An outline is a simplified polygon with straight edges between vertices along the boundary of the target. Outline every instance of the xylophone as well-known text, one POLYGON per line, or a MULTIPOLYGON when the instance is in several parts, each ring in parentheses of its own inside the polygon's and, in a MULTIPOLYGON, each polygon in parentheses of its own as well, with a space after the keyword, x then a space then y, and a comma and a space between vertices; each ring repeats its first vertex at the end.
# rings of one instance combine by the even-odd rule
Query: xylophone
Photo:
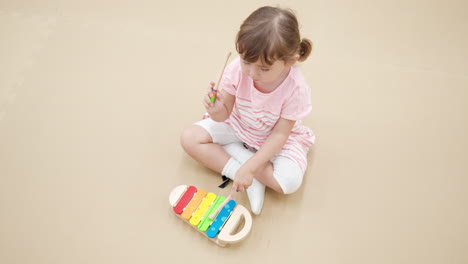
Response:
POLYGON ((211 214, 217 210, 220 205, 227 199, 223 196, 217 196, 213 193, 208 193, 202 189, 198 189, 194 186, 181 185, 174 188, 169 195, 169 201, 175 214, 184 220, 201 233, 206 235, 210 240, 224 248, 229 243, 235 243, 244 239, 250 232, 252 224, 252 218, 249 212, 244 206, 236 204, 235 200, 229 200, 226 204, 213 219, 210 218, 211 214), (238 227, 242 219, 244 219, 244 225, 242 229, 235 234, 233 233, 238 227))

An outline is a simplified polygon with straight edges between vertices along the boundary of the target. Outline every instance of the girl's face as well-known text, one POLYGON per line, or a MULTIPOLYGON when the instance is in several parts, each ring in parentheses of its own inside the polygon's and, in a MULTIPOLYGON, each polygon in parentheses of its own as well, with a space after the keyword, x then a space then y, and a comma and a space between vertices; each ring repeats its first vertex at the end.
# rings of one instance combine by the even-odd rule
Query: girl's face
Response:
POLYGON ((279 86, 289 73, 290 68, 294 63, 295 61, 286 62, 282 60, 276 60, 271 66, 263 63, 259 59, 254 63, 250 63, 241 59, 241 66, 242 72, 252 78, 257 88, 260 87, 267 92, 271 92, 279 86))

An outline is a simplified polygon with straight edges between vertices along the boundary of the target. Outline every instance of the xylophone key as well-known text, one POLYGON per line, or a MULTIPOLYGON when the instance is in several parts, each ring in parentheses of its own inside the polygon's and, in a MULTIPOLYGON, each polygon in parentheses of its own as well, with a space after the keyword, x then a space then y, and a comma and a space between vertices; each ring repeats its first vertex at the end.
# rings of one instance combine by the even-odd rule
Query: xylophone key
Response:
POLYGON ((195 195, 185 209, 181 215, 183 219, 188 220, 192 217, 193 214, 200 204, 207 193, 205 190, 201 189, 199 189, 195 195))
POLYGON ((213 193, 208 193, 203 201, 199 207, 190 220, 190 222, 193 226, 197 226, 200 222, 205 213, 207 212, 212 204, 216 198, 216 195, 213 193))
POLYGON ((193 186, 190 186, 185 192, 182 197, 177 204, 173 209, 175 213, 180 215, 183 211, 183 210, 192 199, 197 190, 197 188, 193 186))
POLYGON ((205 215, 204 215, 202 220, 200 224, 198 225, 198 229, 203 232, 206 232, 213 221, 213 220, 208 217, 223 203, 226 198, 223 196, 218 196, 211 207, 209 209, 205 215))
POLYGON ((214 238, 218 233, 223 225, 236 205, 236 203, 234 200, 230 200, 224 207, 217 216, 209 228, 207 232, 206 230, 206 235, 211 238, 214 238))

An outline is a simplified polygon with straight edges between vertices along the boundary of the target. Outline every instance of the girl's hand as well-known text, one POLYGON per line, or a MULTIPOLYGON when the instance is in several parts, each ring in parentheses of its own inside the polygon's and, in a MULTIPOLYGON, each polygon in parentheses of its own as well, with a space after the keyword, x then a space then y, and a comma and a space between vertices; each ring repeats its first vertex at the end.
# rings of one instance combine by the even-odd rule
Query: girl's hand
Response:
POLYGON ((245 163, 237 172, 235 176, 233 185, 231 193, 232 192, 243 192, 252 184, 254 176, 254 169, 249 167, 248 163, 245 163))
POLYGON ((215 103, 211 102, 210 97, 212 97, 214 93, 212 91, 213 88, 214 90, 215 84, 214 82, 210 82, 210 85, 208 89, 208 92, 204 98, 203 103, 205 107, 206 110, 210 116, 216 115, 221 112, 225 111, 224 103, 224 99, 222 93, 218 91, 216 94, 216 98, 215 103))

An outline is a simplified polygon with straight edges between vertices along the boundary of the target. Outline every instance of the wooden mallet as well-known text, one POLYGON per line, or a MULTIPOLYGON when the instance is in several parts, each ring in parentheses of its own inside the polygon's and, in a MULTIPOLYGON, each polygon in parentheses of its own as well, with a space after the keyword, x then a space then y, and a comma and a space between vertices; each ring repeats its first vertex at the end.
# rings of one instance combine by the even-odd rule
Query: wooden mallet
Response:
POLYGON ((228 52, 227 57, 221 72, 218 80, 215 85, 215 86, 214 90, 212 87, 212 96, 210 97, 210 101, 214 103, 216 99, 217 94, 219 90, 218 91, 219 85, 219 84, 223 75, 225 69, 227 65, 227 63, 231 54, 231 52, 228 52))

